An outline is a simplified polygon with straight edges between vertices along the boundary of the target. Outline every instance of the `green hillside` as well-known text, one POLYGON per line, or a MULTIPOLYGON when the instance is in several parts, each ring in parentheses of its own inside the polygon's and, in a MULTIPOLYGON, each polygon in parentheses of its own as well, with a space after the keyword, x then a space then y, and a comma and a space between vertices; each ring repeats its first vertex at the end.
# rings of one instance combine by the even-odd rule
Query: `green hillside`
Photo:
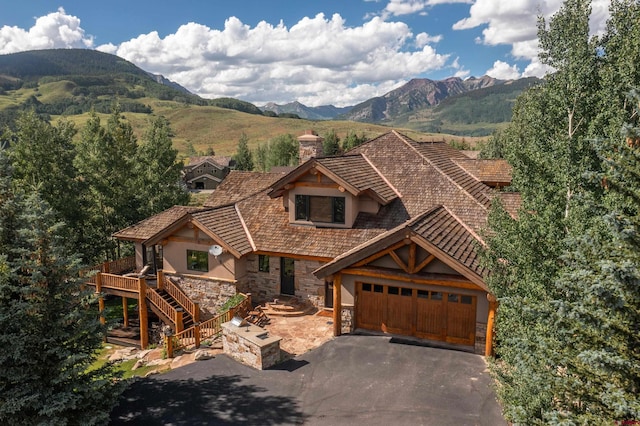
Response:
MULTIPOLYGON (((390 130, 386 126, 348 121, 313 121, 301 119, 267 116, 251 103, 229 98, 207 100, 189 93, 175 84, 169 85, 159 83, 157 76, 152 76, 131 63, 116 56, 92 50, 80 49, 60 49, 24 52, 0 56, 0 129, 11 124, 20 111, 33 109, 44 117, 54 122, 63 117, 75 123, 79 129, 85 124, 91 109, 106 117, 116 101, 140 138, 153 115, 161 115, 168 119, 173 129, 176 148, 185 155, 189 150, 206 152, 212 149, 219 155, 233 155, 240 136, 245 132, 252 148, 277 136, 288 133, 298 135, 311 128, 323 135, 332 130, 342 139, 349 131, 371 138, 390 130)), ((444 135, 432 136, 411 130, 404 130, 412 137, 419 139, 455 140, 460 138, 444 135)), ((473 139, 466 138, 466 142, 474 143, 473 139)))
POLYGON ((487 136, 497 129, 504 127, 510 122, 513 104, 518 95, 531 86, 541 82, 538 78, 526 78, 475 90, 446 98, 441 102, 437 106, 407 113, 385 122, 385 124, 410 128, 418 131, 473 136, 487 136))

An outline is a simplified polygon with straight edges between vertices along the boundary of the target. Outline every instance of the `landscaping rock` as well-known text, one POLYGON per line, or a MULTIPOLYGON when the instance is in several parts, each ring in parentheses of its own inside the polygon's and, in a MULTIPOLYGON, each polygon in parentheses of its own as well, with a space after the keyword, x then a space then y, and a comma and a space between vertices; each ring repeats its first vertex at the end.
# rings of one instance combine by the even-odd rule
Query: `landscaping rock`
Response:
POLYGON ((213 354, 206 350, 199 350, 195 352, 194 356, 194 360, 198 361, 203 360, 207 360, 213 358, 213 354))
POLYGON ((146 357, 152 350, 150 349, 146 350, 143 350, 139 351, 136 355, 138 359, 141 359, 146 357))
POLYGON ((171 359, 156 359, 154 360, 148 361, 146 365, 148 366, 152 366, 165 365, 172 363, 173 360, 171 359))
POLYGON ((135 370, 146 365, 146 364, 145 360, 141 359, 140 359, 133 365, 132 370, 135 370))
POLYGON ((121 349, 117 350, 109 357, 109 361, 113 361, 111 362, 126 360, 130 359, 135 358, 137 349, 133 347, 128 347, 121 349))

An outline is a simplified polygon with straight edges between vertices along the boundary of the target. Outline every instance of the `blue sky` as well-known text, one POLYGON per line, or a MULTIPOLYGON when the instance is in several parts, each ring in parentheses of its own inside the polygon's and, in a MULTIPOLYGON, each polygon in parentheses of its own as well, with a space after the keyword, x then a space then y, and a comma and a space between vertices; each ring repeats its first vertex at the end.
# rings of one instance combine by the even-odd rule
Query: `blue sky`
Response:
MULTIPOLYGON (((268 102, 285 103, 297 100, 309 106, 332 104, 339 106, 351 105, 388 92, 414 78, 442 79, 453 76, 464 77, 488 75, 502 79, 542 75, 547 71, 537 60, 536 15, 551 16, 561 6, 561 0, 329 0, 268 1, 246 0, 225 1, 113 0, 106 2, 67 0, 0 0, 0 54, 36 49, 77 47, 96 49, 123 57, 148 71, 161 74, 206 98, 229 96, 262 105, 268 102)), ((607 15, 608 0, 594 0, 591 26, 594 33, 603 30, 607 15)))

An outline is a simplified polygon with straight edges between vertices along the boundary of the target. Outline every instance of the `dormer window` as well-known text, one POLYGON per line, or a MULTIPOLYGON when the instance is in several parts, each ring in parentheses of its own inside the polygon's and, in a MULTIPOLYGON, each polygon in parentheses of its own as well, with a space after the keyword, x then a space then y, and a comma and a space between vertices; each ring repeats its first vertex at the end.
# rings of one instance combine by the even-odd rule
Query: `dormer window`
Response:
POLYGON ((345 224, 345 197, 317 196, 295 194, 295 220, 309 221, 311 222, 345 224))

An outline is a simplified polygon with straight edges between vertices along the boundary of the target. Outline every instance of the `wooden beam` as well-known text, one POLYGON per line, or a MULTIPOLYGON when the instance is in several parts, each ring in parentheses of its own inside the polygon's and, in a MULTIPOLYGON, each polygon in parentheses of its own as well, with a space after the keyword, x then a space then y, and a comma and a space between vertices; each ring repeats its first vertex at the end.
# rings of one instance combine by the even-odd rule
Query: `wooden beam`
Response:
POLYGON ((493 337, 494 339, 494 331, 495 315, 497 307, 497 302, 491 294, 487 294, 489 301, 489 306, 487 322, 486 338, 485 347, 485 357, 493 356, 494 352, 493 337), (491 298, 494 299, 492 302, 491 298))
POLYGON ((140 338, 140 343, 141 349, 146 349, 148 345, 148 317, 146 297, 146 280, 143 278, 139 278, 138 282, 139 284, 139 299, 138 303, 139 309, 139 316, 140 338))
POLYGON ((347 274, 351 275, 393 280, 423 285, 447 286, 448 287, 466 289, 480 291, 486 291, 476 284, 470 281, 457 281, 441 279, 422 278, 420 277, 407 275, 400 272, 396 272, 377 270, 352 268, 348 268, 341 271, 342 274, 347 274))
POLYGON ((340 336, 342 327, 341 320, 341 274, 339 273, 335 275, 333 283, 333 332, 334 336, 340 336))
POLYGON ((123 326, 125 327, 129 327, 128 307, 128 300, 126 297, 122 297, 123 317, 123 326))
POLYGON ((401 241, 390 246, 386 249, 370 256, 354 264, 353 267, 358 267, 363 266, 388 254, 392 251, 405 245, 405 241, 401 241))
POLYGON ((415 271, 415 267, 416 257, 417 246, 418 245, 413 242, 412 241, 409 247, 408 265, 407 263, 408 268, 407 272, 412 273, 416 272, 415 271))
POLYGON ((298 260, 307 260, 323 262, 328 262, 334 259, 330 257, 311 256, 301 255, 297 255, 286 253, 275 252, 261 251, 255 251, 254 254, 259 255, 266 255, 276 257, 286 257, 298 260))
MULTIPOLYGON (((172 236, 165 239, 172 242, 184 242, 198 244, 207 245, 211 245, 216 243, 213 239, 207 238, 202 239, 198 238, 192 238, 176 236, 172 236)), ((197 227, 195 231, 194 229, 194 234, 198 233, 197 232, 197 227)))
POLYGON ((99 271, 96 275, 96 282, 95 280, 96 288, 96 292, 98 295, 99 317, 100 323, 104 325, 106 322, 104 315, 105 306, 104 301, 104 299, 102 295, 101 280, 101 274, 99 271))
POLYGON ((338 189, 338 184, 332 183, 325 183, 311 182, 304 181, 300 182, 295 182, 295 187, 308 187, 327 188, 338 189))
POLYGON ((422 270, 423 269, 436 258, 435 257, 434 255, 430 255, 425 259, 418 265, 411 270, 410 273, 416 273, 422 270))
POLYGON ((403 261, 397 254, 395 251, 390 251, 389 254, 396 263, 407 273, 409 273, 410 272, 408 267, 403 261))

